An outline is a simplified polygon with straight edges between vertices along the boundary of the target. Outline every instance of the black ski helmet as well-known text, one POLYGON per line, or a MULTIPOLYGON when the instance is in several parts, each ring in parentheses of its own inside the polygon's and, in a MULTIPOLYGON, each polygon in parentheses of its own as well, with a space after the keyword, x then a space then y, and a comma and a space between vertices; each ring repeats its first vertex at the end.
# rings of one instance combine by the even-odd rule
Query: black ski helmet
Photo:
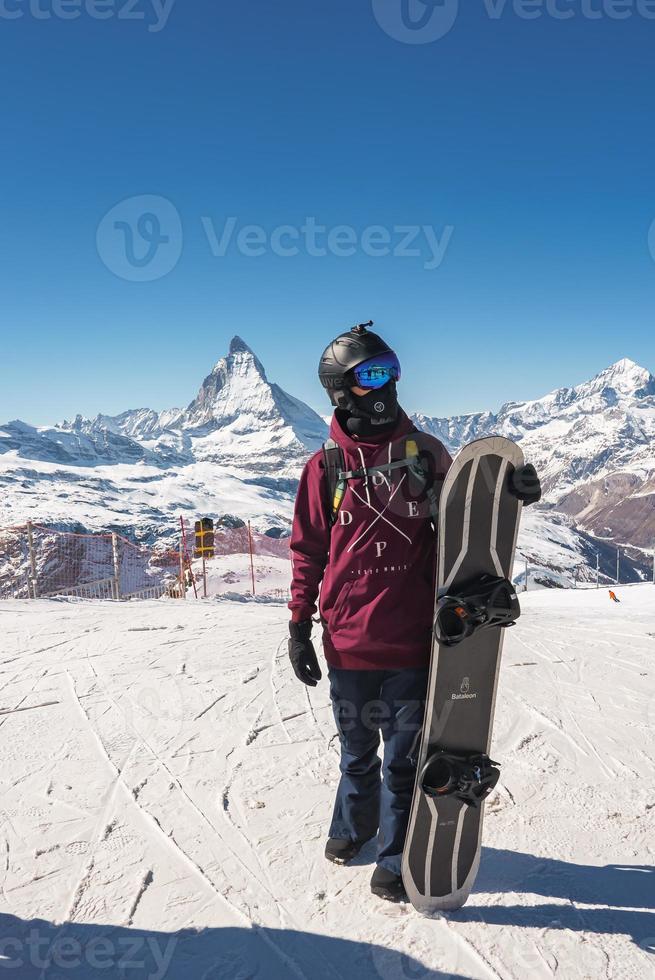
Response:
POLYGON ((346 409, 351 407, 350 388, 356 383, 352 372, 358 365, 371 358, 393 350, 380 336, 367 329, 373 325, 373 321, 355 326, 348 332, 340 335, 331 342, 325 350, 319 362, 318 372, 321 383, 328 393, 331 401, 335 406, 346 409))

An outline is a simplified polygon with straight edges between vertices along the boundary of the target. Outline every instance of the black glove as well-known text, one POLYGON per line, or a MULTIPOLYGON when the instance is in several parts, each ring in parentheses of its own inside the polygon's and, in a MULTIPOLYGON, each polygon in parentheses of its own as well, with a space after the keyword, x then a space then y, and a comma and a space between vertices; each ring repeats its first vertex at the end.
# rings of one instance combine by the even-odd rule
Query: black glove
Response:
POLYGON ((316 686, 322 675, 313 645, 310 638, 312 629, 312 620, 307 620, 299 623, 289 622, 290 638, 288 642, 289 657, 296 676, 305 684, 312 687, 316 686))
POLYGON ((528 506, 540 500, 542 493, 540 481, 534 466, 530 463, 515 468, 510 475, 508 487, 509 492, 523 502, 524 506, 528 506))

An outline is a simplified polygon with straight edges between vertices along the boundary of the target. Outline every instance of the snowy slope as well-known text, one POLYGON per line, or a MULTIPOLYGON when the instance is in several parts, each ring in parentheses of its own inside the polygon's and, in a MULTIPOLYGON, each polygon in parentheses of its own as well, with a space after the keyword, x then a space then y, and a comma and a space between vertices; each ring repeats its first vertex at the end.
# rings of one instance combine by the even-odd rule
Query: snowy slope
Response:
POLYGON ((653 586, 620 590, 621 605, 612 604, 605 591, 538 592, 523 598, 524 616, 506 637, 492 754, 503 763, 500 787, 487 805, 481 872, 467 907, 433 920, 421 918, 410 907, 381 904, 367 892, 374 849, 369 845, 351 868, 328 865, 321 855, 339 769, 326 679, 313 691, 296 682, 285 654, 286 610, 276 606, 170 601, 121 604, 49 601, 1 603, 3 692, 0 749, 0 852, 3 856, 0 926, 7 973, 28 980, 164 977, 168 980, 290 980, 461 978, 465 980, 594 980, 601 977, 639 980, 653 974, 655 828, 651 784, 655 755, 655 711, 653 586), (96 961, 94 943, 106 940, 96 961))
MULTIPOLYGON (((598 539, 576 527, 571 518, 553 511, 544 511, 534 508, 524 509, 521 520, 512 580, 521 588, 525 585, 525 559, 528 558, 528 580, 530 587, 574 587, 578 584, 596 583, 596 559, 598 555, 599 577, 601 584, 610 584, 616 581, 616 549, 611 543, 598 539)), ((640 582, 651 577, 652 566, 645 561, 635 561, 623 550, 620 556, 620 582, 640 582)))
POLYGON ((136 467, 125 463, 87 468, 62 466, 50 463, 21 460, 15 452, 0 457, 0 527, 22 524, 28 519, 50 526, 73 530, 118 530, 147 544, 176 537, 181 513, 191 522, 201 515, 234 515, 244 520, 251 518, 256 529, 264 531, 273 527, 288 527, 296 484, 292 479, 267 479, 254 476, 237 468, 205 462, 192 463, 183 467, 162 468, 144 465, 136 467))

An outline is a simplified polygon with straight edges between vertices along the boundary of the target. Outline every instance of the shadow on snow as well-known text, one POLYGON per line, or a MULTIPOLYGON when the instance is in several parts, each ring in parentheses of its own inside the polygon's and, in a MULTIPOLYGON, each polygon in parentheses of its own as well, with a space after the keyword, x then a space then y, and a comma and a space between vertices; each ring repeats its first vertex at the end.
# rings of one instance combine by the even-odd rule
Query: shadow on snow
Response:
POLYGON ((596 933, 615 933, 628 935, 647 952, 655 952, 655 914, 643 910, 655 909, 655 867, 639 865, 614 865, 598 866, 577 864, 508 850, 483 847, 480 870, 472 896, 465 908, 448 916, 457 921, 477 921, 487 924, 566 929, 596 933), (474 905, 476 893, 528 893, 572 903, 605 906, 609 908, 579 909, 573 904, 549 904, 533 906, 474 905))
MULTIPOLYGON (((373 944, 284 929, 227 927, 167 932, 91 923, 53 923, 42 919, 24 920, 9 914, 0 914, 0 971, 23 980, 95 980, 117 977, 123 980, 244 980, 257 977, 273 980, 337 980, 354 975, 369 980, 470 980, 469 975, 429 969, 412 957, 395 950, 373 944)), ((501 849, 485 848, 475 890, 466 908, 446 914, 452 922, 477 922, 491 926, 508 926, 628 935, 646 952, 655 952, 655 905, 655 868, 647 866, 587 866, 501 849), (563 904, 521 905, 475 905, 476 893, 532 894, 562 900, 563 904), (570 903, 582 903, 599 907, 581 909, 570 903)), ((371 847, 361 863, 374 859, 371 847)), ((457 962, 448 962, 446 969, 457 969, 457 962)))
POLYGON ((0 914, 0 973, 23 980, 114 980, 255 980, 340 980, 355 976, 370 980, 472 980, 466 975, 428 969, 413 958, 394 950, 372 944, 283 929, 226 927, 166 932, 91 923, 66 923, 59 925, 41 919, 23 920, 8 914, 0 914))

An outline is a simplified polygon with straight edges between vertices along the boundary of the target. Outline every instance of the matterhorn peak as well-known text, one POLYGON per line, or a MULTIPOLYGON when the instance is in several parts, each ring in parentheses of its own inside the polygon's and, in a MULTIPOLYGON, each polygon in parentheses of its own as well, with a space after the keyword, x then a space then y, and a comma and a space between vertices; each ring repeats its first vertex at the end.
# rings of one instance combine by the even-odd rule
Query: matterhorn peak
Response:
POLYGON ((232 441, 238 454, 242 459, 250 443, 253 456, 265 453, 266 440, 262 433, 269 433, 278 455, 284 446, 288 454, 300 457, 309 449, 318 448, 325 436, 325 426, 323 420, 307 406, 288 395, 276 385, 268 381, 264 367, 252 350, 240 336, 236 335, 231 340, 227 355, 219 359, 211 373, 204 381, 196 397, 183 414, 182 425, 187 430, 205 429, 206 433, 218 433, 203 449, 195 448, 209 458, 209 454, 226 456, 235 451, 230 445, 232 441))
POLYGON ((231 355, 239 353, 247 353, 254 356, 253 352, 251 349, 240 336, 235 335, 230 342, 228 354, 231 355))
POLYGON ((239 335, 234 335, 230 342, 228 354, 220 359, 213 368, 212 375, 228 375, 253 370, 266 382, 266 373, 264 367, 253 351, 239 335))

